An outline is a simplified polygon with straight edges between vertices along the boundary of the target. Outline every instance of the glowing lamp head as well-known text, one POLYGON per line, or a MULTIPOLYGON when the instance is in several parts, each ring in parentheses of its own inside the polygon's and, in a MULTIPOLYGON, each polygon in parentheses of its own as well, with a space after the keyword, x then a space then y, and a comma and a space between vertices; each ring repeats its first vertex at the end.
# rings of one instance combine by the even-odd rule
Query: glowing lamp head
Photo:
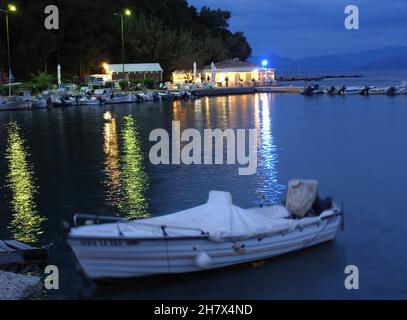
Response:
POLYGON ((109 71, 108 67, 108 63, 104 62, 103 64, 102 62, 102 66, 106 73, 110 72, 109 71))
POLYGON ((16 6, 12 4, 8 4, 7 9, 9 9, 7 10, 11 12, 15 12, 17 11, 17 7, 16 6))
POLYGON ((126 16, 131 16, 132 13, 130 9, 126 9, 125 8, 124 13, 126 16))
POLYGON ((261 63, 261 64, 263 67, 267 67, 268 65, 268 60, 263 60, 261 63))

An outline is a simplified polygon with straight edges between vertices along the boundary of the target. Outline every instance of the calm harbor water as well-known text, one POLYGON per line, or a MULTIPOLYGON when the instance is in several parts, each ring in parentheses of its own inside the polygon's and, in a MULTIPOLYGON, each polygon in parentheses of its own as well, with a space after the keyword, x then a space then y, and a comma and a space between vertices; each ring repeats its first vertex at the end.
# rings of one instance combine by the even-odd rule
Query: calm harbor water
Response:
POLYGON ((13 188, 7 178, 9 171, 6 159, 8 130, 4 126, 14 120, 20 125, 32 168, 32 183, 40 190, 35 196, 35 214, 46 219, 40 223, 43 234, 37 234, 30 223, 24 228, 42 244, 54 241, 62 231, 60 226, 63 219, 71 221, 73 212, 119 214, 135 202, 154 215, 168 214, 206 202, 209 190, 223 190, 231 192, 237 205, 244 207, 254 206, 263 195, 271 202, 278 202, 285 197, 285 186, 291 178, 314 178, 320 181, 320 193, 345 202, 346 231, 339 234, 337 241, 302 252, 273 259, 260 266, 246 266, 206 273, 145 279, 94 288, 83 283, 70 250, 62 241, 51 252, 50 263, 60 267, 61 290, 50 295, 67 298, 77 297, 80 291, 93 298, 155 299, 160 298, 204 298, 269 299, 292 298, 318 299, 339 298, 407 298, 407 276, 404 269, 407 259, 407 223, 405 190, 407 154, 403 141, 407 135, 407 96, 389 97, 384 96, 310 97, 288 94, 258 94, 252 95, 206 98, 195 101, 151 103, 97 107, 76 107, 61 109, 0 113, 0 238, 10 238, 20 213, 12 210, 13 188), (148 161, 149 148, 154 145, 147 140, 151 130, 158 128, 171 129, 171 121, 180 121, 182 129, 231 128, 258 128, 260 135, 258 140, 259 160, 257 174, 252 176, 238 176, 238 166, 218 165, 214 166, 186 165, 152 166, 148 161), (360 290, 351 292, 344 288, 344 268, 350 264, 358 266, 360 271, 360 290), (133 177, 144 166, 149 184, 131 183, 133 177), (134 119, 140 138, 128 127, 128 115, 134 119), (114 121, 108 124, 102 119, 106 111, 111 111, 114 121), (123 185, 127 183, 132 192, 125 195, 123 185), (137 157, 144 154, 144 163, 137 157))

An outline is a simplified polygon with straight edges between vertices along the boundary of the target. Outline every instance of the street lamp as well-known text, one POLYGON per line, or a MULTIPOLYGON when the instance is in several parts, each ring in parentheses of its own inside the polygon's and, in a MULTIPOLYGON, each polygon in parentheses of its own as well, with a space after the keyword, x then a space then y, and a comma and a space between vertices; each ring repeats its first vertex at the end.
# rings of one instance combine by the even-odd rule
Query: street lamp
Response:
POLYGON ((9 26, 9 22, 8 13, 11 12, 16 12, 17 10, 16 6, 12 4, 7 5, 7 9, 0 9, 0 13, 1 12, 5 13, 6 17, 6 23, 7 43, 7 52, 8 56, 9 74, 9 96, 11 96, 11 83, 12 85, 11 79, 12 81, 11 64, 10 45, 9 26))
POLYGON ((121 19, 121 27, 122 45, 122 68, 124 83, 125 89, 125 91, 127 86, 125 76, 125 52, 124 31, 124 16, 131 16, 132 13, 130 9, 125 9, 122 14, 116 13, 114 13, 115 16, 119 16, 121 19))

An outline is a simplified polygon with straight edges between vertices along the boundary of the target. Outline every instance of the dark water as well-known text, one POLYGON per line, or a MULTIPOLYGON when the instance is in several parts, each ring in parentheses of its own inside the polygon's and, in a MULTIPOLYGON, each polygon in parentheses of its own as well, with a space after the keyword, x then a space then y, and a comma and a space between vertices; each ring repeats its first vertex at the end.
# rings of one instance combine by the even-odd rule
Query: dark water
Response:
MULTIPOLYGON (((129 283, 99 286, 92 293, 91 286, 84 287, 81 277, 75 268, 73 258, 67 246, 60 242, 51 254, 51 262, 60 268, 61 290, 50 295, 75 298, 83 289, 94 298, 128 298, 143 299, 166 298, 219 298, 264 299, 295 298, 317 299, 338 298, 407 298, 407 277, 405 270, 407 259, 407 201, 405 183, 407 179, 407 152, 404 141, 407 136, 407 95, 391 98, 383 96, 367 97, 304 97, 300 95, 259 95, 204 98, 196 101, 168 103, 151 103, 102 107, 84 107, 26 112, 0 112, 0 185, 6 185, 7 165, 4 155, 6 150, 6 132, 4 125, 13 120, 21 125, 39 190, 36 200, 38 214, 48 219, 40 225, 45 234, 39 236, 39 243, 48 243, 55 240, 61 231, 60 224, 63 219, 71 220, 73 212, 116 213, 115 190, 119 189, 114 176, 120 168, 118 156, 123 150, 121 137, 124 116, 132 115, 139 131, 145 159, 145 171, 150 179, 146 198, 152 215, 169 213, 201 204, 206 201, 209 190, 223 190, 231 192, 237 205, 244 207, 254 206, 262 195, 272 202, 284 199, 284 187, 291 178, 314 178, 320 180, 320 193, 344 201, 346 214, 346 232, 339 234, 337 241, 302 252, 273 259, 258 267, 248 266, 206 273, 136 280, 129 283), (184 165, 154 166, 148 163, 149 134, 152 129, 163 128, 170 130, 172 120, 180 120, 182 129, 191 128, 257 128, 261 134, 258 140, 259 162, 257 174, 253 176, 238 176, 237 166, 188 166, 184 165), (344 288, 344 268, 350 264, 358 266, 360 271, 360 290, 351 292, 344 288), (110 110, 115 120, 115 128, 105 126, 103 114, 110 110)), ((0 238, 9 238, 12 215, 10 188, 2 187, 0 195, 0 238)))

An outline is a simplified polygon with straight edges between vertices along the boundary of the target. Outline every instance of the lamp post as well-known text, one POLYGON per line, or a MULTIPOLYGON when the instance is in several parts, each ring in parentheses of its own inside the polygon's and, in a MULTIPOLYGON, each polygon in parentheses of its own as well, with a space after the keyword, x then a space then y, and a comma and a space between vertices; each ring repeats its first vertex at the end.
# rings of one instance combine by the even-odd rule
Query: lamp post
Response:
POLYGON ((121 19, 121 29, 122 47, 122 70, 124 82, 124 88, 126 91, 127 85, 125 75, 125 51, 124 32, 124 16, 131 16, 131 12, 132 13, 130 9, 125 9, 122 14, 116 13, 114 13, 115 16, 119 16, 121 19))
POLYGON ((7 7, 7 9, 0 9, 0 13, 1 12, 5 13, 6 17, 6 23, 7 43, 7 52, 8 56, 9 76, 8 75, 9 82, 9 96, 11 96, 11 92, 12 88, 11 83, 12 85, 11 77, 12 79, 11 64, 10 44, 9 27, 9 20, 8 13, 17 11, 17 9, 15 5, 9 4, 7 7))

